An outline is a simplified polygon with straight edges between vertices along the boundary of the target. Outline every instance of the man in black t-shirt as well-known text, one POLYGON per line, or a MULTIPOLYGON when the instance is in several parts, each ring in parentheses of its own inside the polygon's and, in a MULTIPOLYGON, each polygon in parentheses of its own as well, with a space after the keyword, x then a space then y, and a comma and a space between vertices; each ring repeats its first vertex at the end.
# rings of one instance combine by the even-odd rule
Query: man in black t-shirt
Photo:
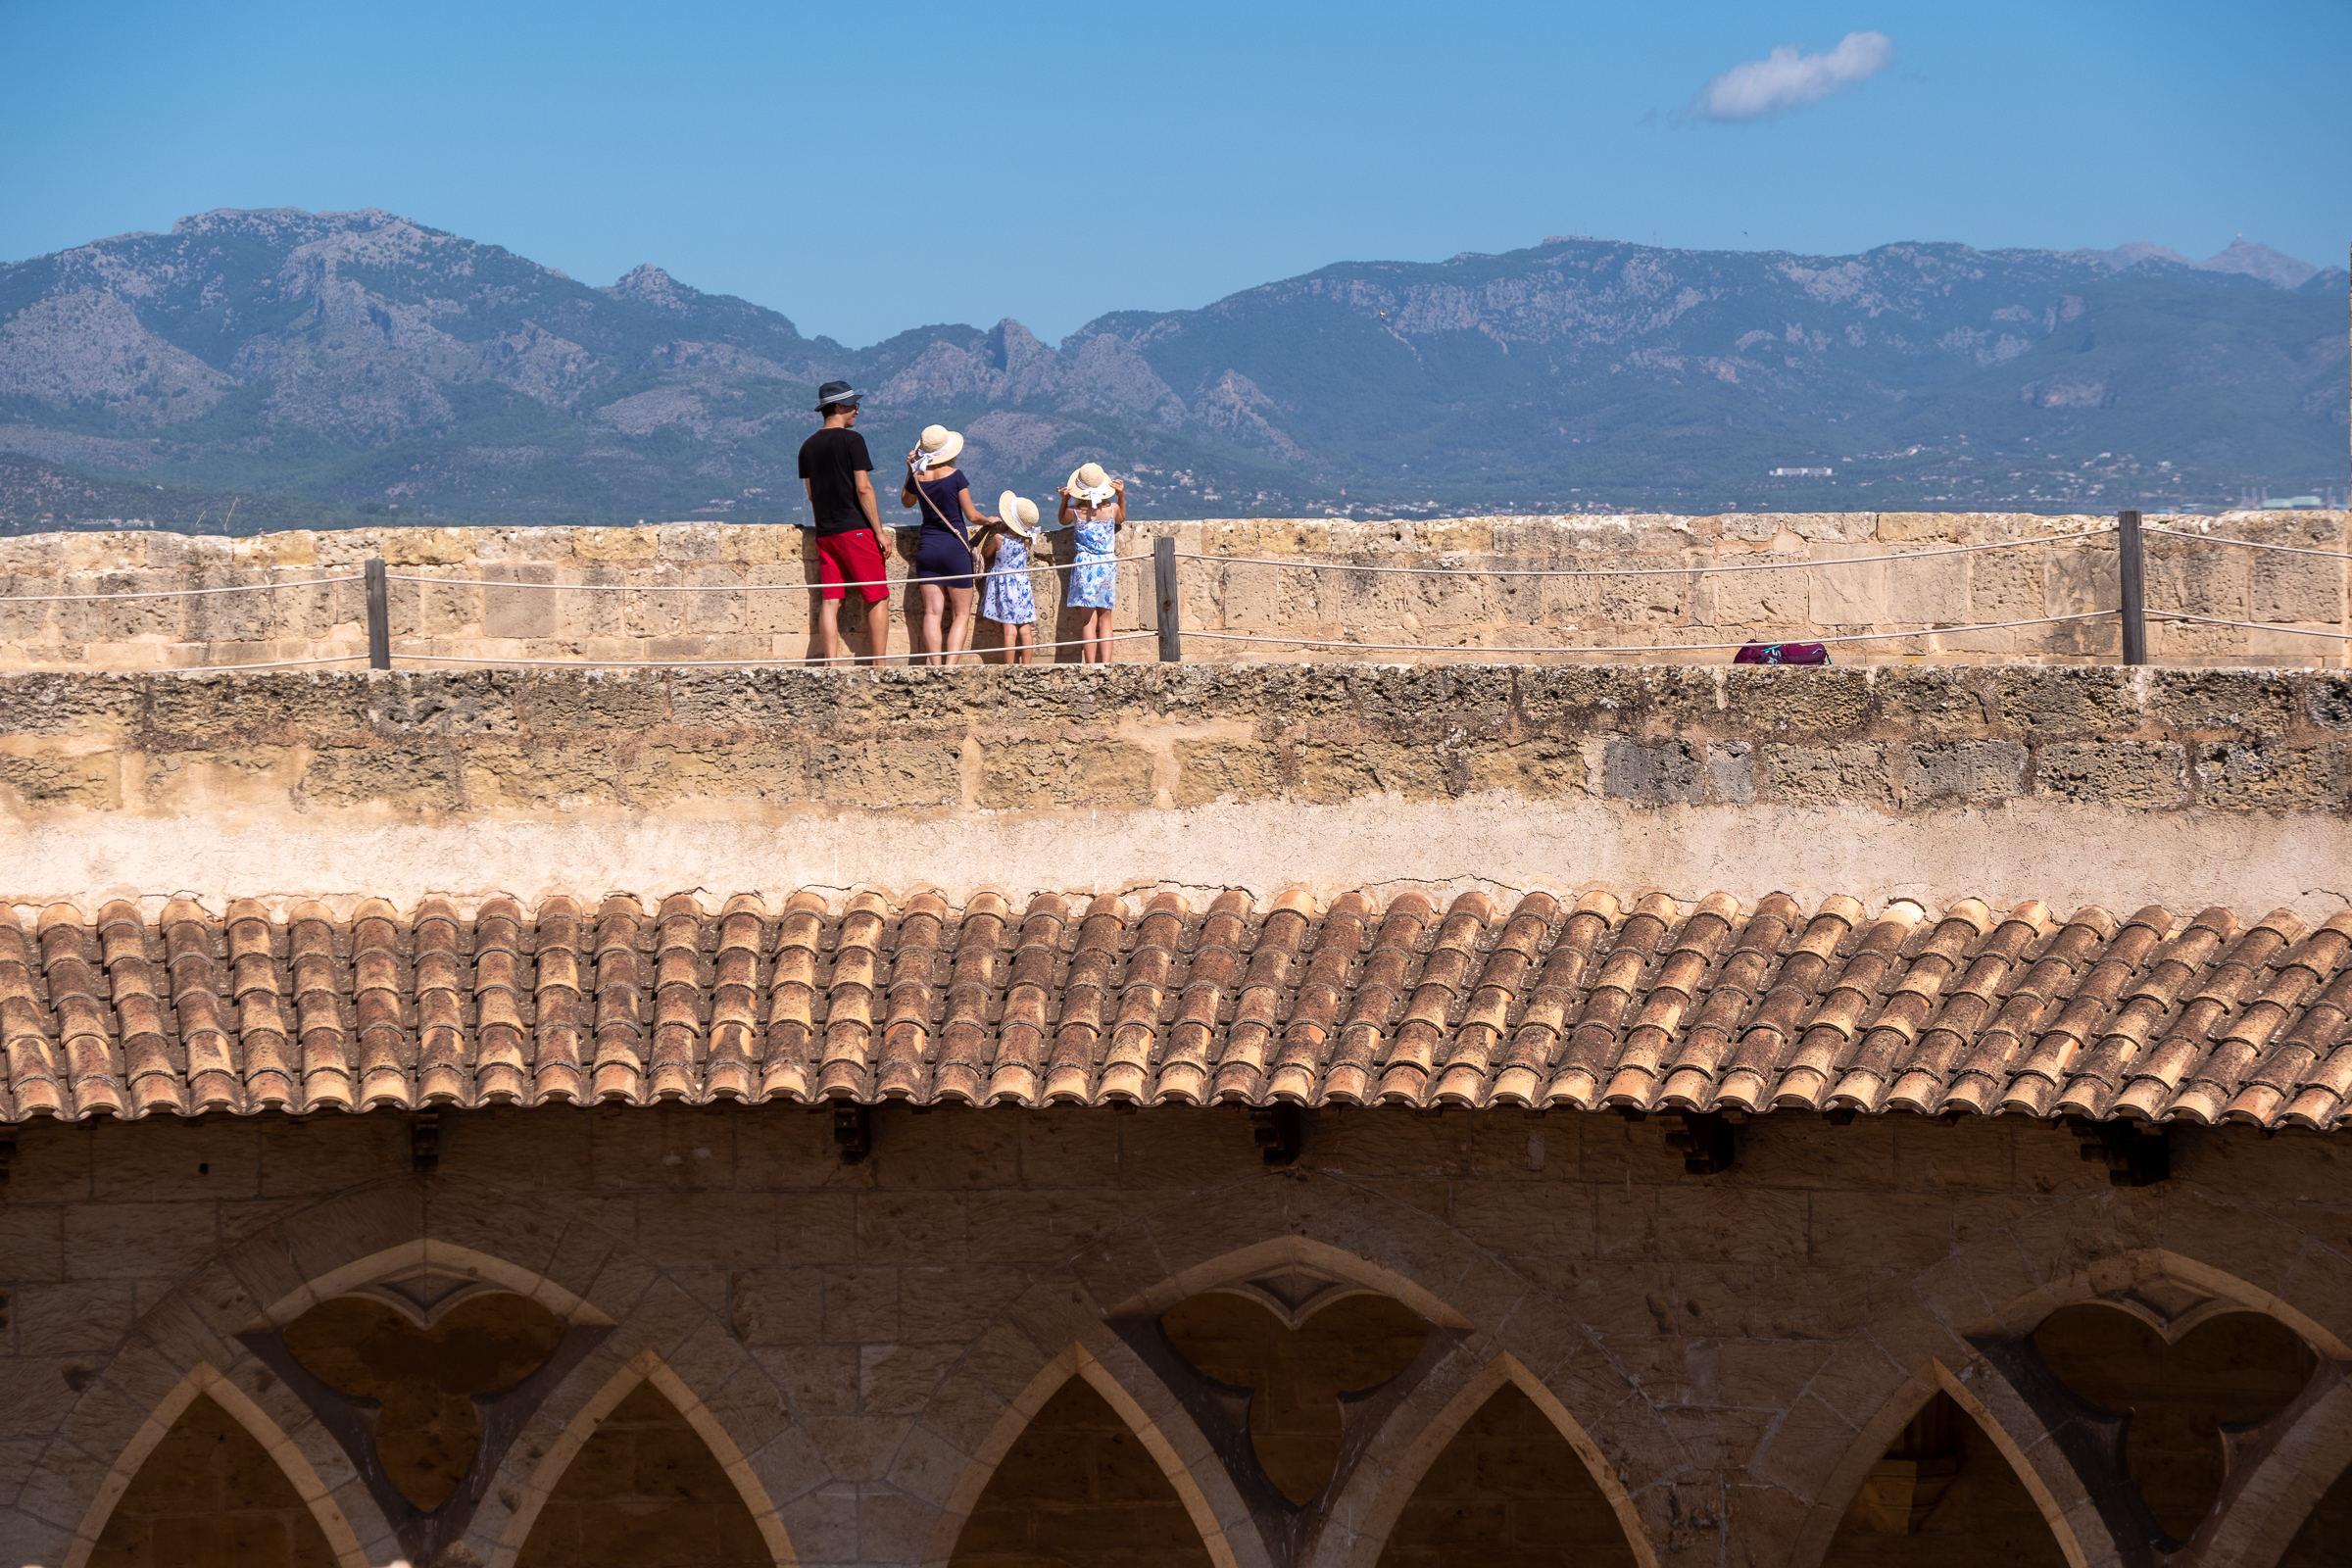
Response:
POLYGON ((860 397, 846 380, 824 382, 818 393, 822 425, 800 448, 799 466, 814 524, 822 592, 812 638, 816 658, 831 663, 848 656, 837 621, 844 591, 855 586, 865 603, 869 663, 887 662, 889 632, 887 553, 870 476, 872 466, 865 441, 856 428, 860 397))

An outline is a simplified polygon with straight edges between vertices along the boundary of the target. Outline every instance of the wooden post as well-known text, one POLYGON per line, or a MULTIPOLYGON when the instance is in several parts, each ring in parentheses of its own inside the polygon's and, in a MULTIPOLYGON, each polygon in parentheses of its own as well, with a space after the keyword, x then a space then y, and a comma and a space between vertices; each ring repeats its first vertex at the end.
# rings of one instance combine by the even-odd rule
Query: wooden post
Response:
POLYGON ((2147 662, 2144 607, 2144 584, 2141 514, 2136 510, 2119 512, 2119 564, 2123 661, 2124 665, 2142 665, 2147 662))
POLYGON ((1180 604, 1174 538, 1164 536, 1153 540, 1153 554, 1159 660, 1164 662, 1181 662, 1180 604))
POLYGON ((369 668, 374 669, 391 669, 386 565, 382 558, 368 558, 365 564, 365 574, 369 668))

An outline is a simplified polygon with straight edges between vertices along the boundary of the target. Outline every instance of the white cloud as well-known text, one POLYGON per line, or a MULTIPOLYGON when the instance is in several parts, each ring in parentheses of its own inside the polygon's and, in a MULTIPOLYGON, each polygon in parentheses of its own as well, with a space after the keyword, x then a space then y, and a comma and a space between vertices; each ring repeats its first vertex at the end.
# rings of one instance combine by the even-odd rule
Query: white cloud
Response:
POLYGON ((1824 53, 1804 54, 1794 45, 1778 46, 1767 59, 1742 62, 1711 79, 1691 103, 1687 117, 1729 123, 1755 121, 1806 104, 1874 75, 1894 61, 1893 40, 1878 31, 1858 31, 1847 34, 1835 48, 1824 53))

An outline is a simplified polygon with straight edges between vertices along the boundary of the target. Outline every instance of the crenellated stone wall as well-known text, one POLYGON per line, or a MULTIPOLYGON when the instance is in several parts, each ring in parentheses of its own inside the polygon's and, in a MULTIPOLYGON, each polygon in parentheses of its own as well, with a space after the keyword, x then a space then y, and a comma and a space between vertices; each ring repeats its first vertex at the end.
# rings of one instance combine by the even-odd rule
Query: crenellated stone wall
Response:
MULTIPOLYGON (((1156 626, 1149 559, 1156 537, 1175 538, 1180 564, 1186 661, 1411 659, 1424 650, 1558 662, 1619 648, 1646 662, 1728 662, 1730 645, 2038 619, 2112 609, 2117 601, 2115 534, 1967 554, 1925 554, 2007 541, 2044 541, 2111 525, 2112 518, 1993 514, 1852 514, 1473 517, 1416 521, 1252 520, 1142 523, 1121 533, 1117 630, 1133 633, 1156 626), (1499 569, 1626 571, 1631 575, 1588 579, 1482 576, 1499 569), (1347 568, 1423 566, 1428 576, 1347 568), (1723 571, 1779 561, 1798 569, 1723 571), (1302 650, 1283 637, 1347 645, 1302 650)), ((0 668, 178 668, 364 657, 367 640, 361 564, 378 555, 388 563, 395 660, 791 662, 808 655, 812 538, 789 527, 694 522, 632 528, 411 528, 217 538, 153 533, 53 534, 0 540, 0 668), (176 591, 266 583, 271 592, 177 596, 176 591)), ((2207 539, 2149 536, 2148 608, 2253 623, 2257 627, 2153 625, 2150 651, 2162 662, 2340 664, 2340 643, 2295 633, 2348 629, 2344 561, 2223 547, 2218 536, 2344 552, 2352 513, 2295 512, 2149 519, 2207 539)), ((1838 646, 1838 662, 2113 662, 2119 654, 2117 622, 2108 618, 1838 646)), ((1050 567, 1034 572, 1042 643, 1076 637, 1050 567)), ((910 592, 894 594, 893 653, 906 659, 910 592)), ((1115 645, 1121 662, 1155 661, 1156 641, 1143 636, 1115 645)), ((901 533, 891 575, 905 578, 914 535, 901 533)))

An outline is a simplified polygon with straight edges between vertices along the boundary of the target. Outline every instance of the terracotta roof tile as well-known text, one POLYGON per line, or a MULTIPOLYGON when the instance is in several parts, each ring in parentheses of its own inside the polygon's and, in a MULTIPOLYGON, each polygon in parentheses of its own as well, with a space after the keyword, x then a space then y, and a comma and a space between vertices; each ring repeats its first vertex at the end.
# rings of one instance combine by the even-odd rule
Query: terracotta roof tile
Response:
POLYGON ((608 1102, 1295 1103, 2026 1114, 2337 1127, 2352 1107, 2352 910, 2308 933, 2283 909, 2241 931, 2231 911, 2081 911, 2062 925, 2031 901, 2001 912, 1967 899, 1936 914, 1900 900, 1874 914, 1841 897, 1809 911, 1778 893, 1745 909, 1722 894, 1685 905, 1663 894, 1494 897, 1345 894, 1323 906, 1298 889, 1265 903, 1229 889, 1197 911, 1181 894, 1028 897, 1019 913, 999 894, 827 895, 633 900, 453 903, 269 906, 244 899, 210 912, 191 900, 48 907, 32 923, 0 908, 0 1115, 8 1120, 608 1102))

